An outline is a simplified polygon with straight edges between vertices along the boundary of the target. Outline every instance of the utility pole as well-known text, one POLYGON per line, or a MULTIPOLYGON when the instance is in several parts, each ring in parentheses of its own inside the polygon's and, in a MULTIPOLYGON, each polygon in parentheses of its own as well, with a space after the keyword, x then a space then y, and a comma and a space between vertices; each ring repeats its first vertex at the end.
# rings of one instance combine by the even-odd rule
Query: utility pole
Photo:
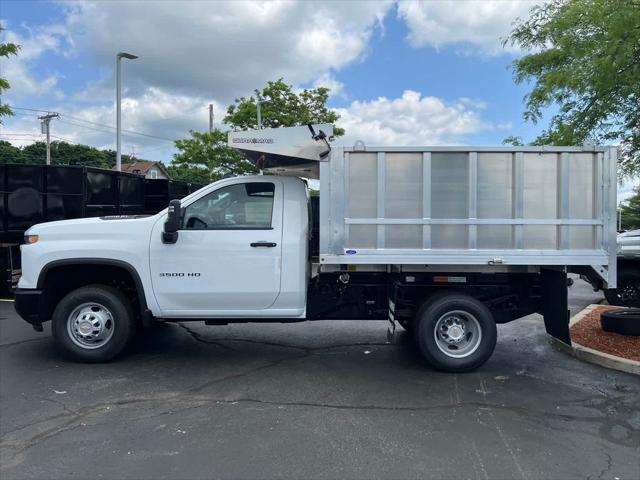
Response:
POLYGON ((46 165, 51 165, 50 144, 50 122, 52 118, 58 118, 60 114, 56 113, 49 113, 46 115, 37 117, 41 120, 41 129, 42 133, 46 133, 46 165))
POLYGON ((213 129, 213 121, 214 117, 213 110, 213 104, 209 104, 209 133, 211 133, 213 129))

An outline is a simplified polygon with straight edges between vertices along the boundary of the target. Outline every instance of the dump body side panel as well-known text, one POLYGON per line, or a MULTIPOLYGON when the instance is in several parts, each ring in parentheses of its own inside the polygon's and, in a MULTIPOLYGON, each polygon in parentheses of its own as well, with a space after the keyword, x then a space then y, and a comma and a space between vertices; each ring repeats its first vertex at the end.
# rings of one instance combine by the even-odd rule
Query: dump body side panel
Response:
POLYGON ((592 266, 611 286, 615 286, 615 234, 616 158, 615 149, 599 147, 439 147, 423 148, 370 147, 357 150, 352 148, 334 148, 329 162, 321 162, 320 239, 320 264, 460 265, 507 265, 592 266))

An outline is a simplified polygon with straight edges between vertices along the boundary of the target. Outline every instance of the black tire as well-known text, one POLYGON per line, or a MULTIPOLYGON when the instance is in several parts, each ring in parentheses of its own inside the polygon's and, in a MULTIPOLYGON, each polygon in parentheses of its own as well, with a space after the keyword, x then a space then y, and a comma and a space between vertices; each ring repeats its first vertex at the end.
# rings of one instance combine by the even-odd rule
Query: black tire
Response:
POLYGON ((417 342, 421 352, 427 361, 438 370, 449 372, 467 372, 478 368, 488 360, 494 351, 497 339, 497 331, 496 324, 490 311, 484 304, 470 296, 462 294, 441 294, 429 300, 422 305, 416 314, 417 342), (460 343, 455 343, 452 337, 448 337, 451 343, 446 343, 442 336, 435 332, 437 327, 441 331, 452 318, 454 323, 463 324, 462 339, 460 343), (468 347, 468 353, 463 351, 468 347), (444 354, 443 349, 449 352, 444 354))
POLYGON ((618 270, 617 281, 617 289, 610 289, 604 291, 605 298, 610 305, 636 308, 640 308, 640 272, 633 269, 623 268, 618 270))
POLYGON ((604 331, 618 333, 624 335, 640 336, 640 309, 622 309, 618 310, 612 310, 604 312, 600 315, 601 326, 604 331))
MULTIPOLYGON (((109 361, 125 351, 135 337, 136 331, 136 322, 130 303, 126 297, 115 288, 99 285, 92 285, 77 289, 69 293, 59 302, 54 311, 52 319, 52 332, 58 349, 63 356, 74 361, 89 363, 97 363, 109 361), (82 347, 83 343, 89 344, 91 340, 80 339, 80 327, 76 327, 70 317, 80 310, 75 318, 82 316, 85 323, 81 328, 91 328, 91 324, 86 324, 92 317, 92 308, 98 315, 98 319, 106 326, 96 331, 105 332, 111 331, 109 337, 104 339, 104 343, 95 340, 98 336, 94 336, 93 344, 82 347)), ((88 331, 89 336, 94 332, 88 331)))

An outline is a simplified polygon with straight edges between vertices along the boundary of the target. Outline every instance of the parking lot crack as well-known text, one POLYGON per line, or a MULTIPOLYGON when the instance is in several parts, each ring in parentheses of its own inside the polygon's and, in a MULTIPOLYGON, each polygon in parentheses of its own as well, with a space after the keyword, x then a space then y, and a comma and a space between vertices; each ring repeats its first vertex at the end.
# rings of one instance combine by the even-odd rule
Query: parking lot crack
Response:
MULTIPOLYGON (((611 471, 612 467, 612 458, 610 454, 606 452, 605 453, 606 457, 607 465, 595 478, 600 480, 604 478, 605 474, 609 473, 611 471)), ((592 480, 593 476, 589 476, 586 480, 592 480)))
POLYGON ((217 340, 213 340, 205 338, 197 332, 189 328, 181 323, 178 323, 178 326, 184 330, 195 340, 201 343, 209 344, 215 346, 233 351, 237 351, 236 350, 228 346, 221 343, 217 340))
POLYGON ((480 391, 482 393, 486 409, 494 425, 497 434, 513 461, 522 479, 526 480, 527 477, 511 445, 508 439, 504 433, 499 423, 494 416, 491 406, 486 402, 487 398, 487 390, 484 381, 479 375, 480 391))
POLYGON ((246 377, 257 372, 278 366, 283 363, 304 358, 310 355, 309 351, 303 354, 292 357, 287 357, 272 361, 249 370, 228 375, 211 380, 189 389, 184 394, 192 394, 200 392, 213 385, 228 381, 246 377))
POLYGON ((15 342, 5 343, 0 344, 0 348, 9 347, 15 346, 23 344, 28 343, 39 341, 47 340, 50 338, 48 337, 42 337, 40 338, 36 338, 18 341, 15 342))
POLYGON ((58 405, 62 407, 63 411, 64 411, 72 415, 76 415, 78 414, 76 411, 69 409, 65 403, 61 401, 50 398, 44 397, 36 397, 43 401, 45 401, 53 403, 58 405))

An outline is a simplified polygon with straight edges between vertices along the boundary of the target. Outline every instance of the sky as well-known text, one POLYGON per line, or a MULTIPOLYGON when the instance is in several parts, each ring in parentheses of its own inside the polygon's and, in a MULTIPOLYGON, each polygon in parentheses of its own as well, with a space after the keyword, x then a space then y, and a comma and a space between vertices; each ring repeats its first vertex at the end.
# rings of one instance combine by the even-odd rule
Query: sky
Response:
MULTIPOLYGON (((281 77, 296 88, 327 86, 333 90, 328 104, 342 116, 338 123, 348 133, 336 142, 351 145, 359 139, 370 145, 499 145, 506 136, 517 135, 530 142, 544 129, 553 112, 552 107, 539 124, 523 122, 524 98, 531 86, 515 84, 510 64, 525 53, 513 46, 501 44, 517 18, 525 18, 535 1, 522 0, 344 1, 305 2, 281 1, 262 2, 244 1, 71 1, 1 0, 0 23, 6 28, 0 41, 21 44, 20 56, 0 61, 0 72, 12 85, 1 101, 11 104, 17 114, 0 127, 0 138, 21 146, 43 138, 37 116, 49 111, 62 114, 50 123, 53 139, 115 149, 115 56, 120 50, 137 54, 138 60, 123 60, 123 153, 146 159, 170 162, 175 150, 172 140, 189 137, 189 131, 208 129, 208 104, 214 104, 214 126, 225 129, 221 122, 226 108, 234 99, 281 77)), ((621 199, 629 196, 631 184, 620 187, 621 199)))

